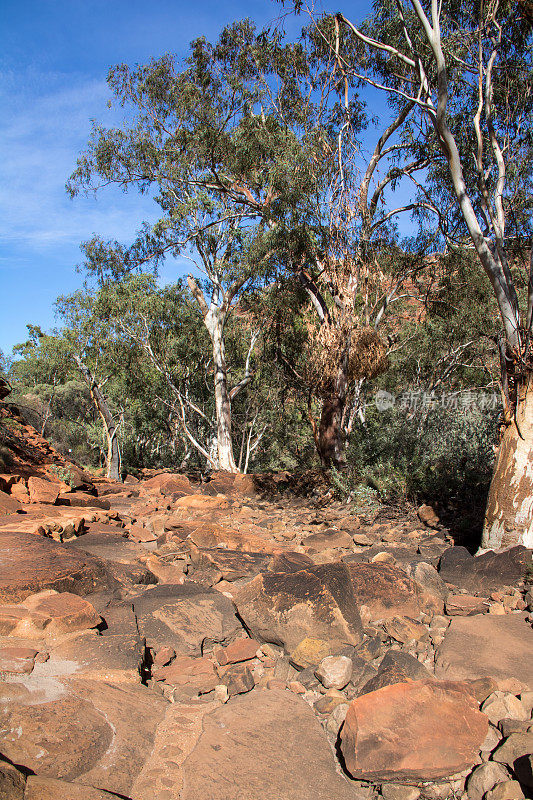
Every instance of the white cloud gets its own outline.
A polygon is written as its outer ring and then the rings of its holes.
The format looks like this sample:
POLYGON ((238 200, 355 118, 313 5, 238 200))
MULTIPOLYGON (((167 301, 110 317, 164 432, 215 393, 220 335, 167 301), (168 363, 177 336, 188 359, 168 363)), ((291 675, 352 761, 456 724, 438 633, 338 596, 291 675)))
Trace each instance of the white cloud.
POLYGON ((112 238, 129 239, 134 233, 140 221, 155 214, 155 207, 148 198, 111 191, 102 193, 97 199, 80 197, 70 201, 63 186, 75 167, 77 157, 87 142, 92 117, 113 125, 114 117, 105 105, 109 94, 106 82, 75 75, 41 74, 29 70, 22 75, 5 74, 1 76, 0 98, 4 112, 0 132, 0 148, 4 155, 0 168, 0 241, 7 247, 29 247, 34 251, 48 250, 56 244, 78 243, 96 233, 112 238))

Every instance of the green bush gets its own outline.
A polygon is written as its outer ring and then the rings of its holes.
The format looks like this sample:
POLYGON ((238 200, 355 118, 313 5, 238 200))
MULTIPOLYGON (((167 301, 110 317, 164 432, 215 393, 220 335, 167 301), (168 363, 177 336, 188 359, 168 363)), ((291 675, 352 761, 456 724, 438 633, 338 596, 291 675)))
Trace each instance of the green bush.
POLYGON ((396 407, 380 413, 374 406, 369 406, 365 424, 358 423, 351 437, 348 449, 348 469, 342 479, 347 494, 361 491, 361 487, 370 487, 383 503, 429 503, 437 508, 440 514, 458 517, 465 530, 482 522, 482 512, 492 473, 498 414, 498 410, 484 411, 476 407, 463 411, 450 411, 440 408, 431 409, 425 418, 419 413, 410 415, 396 407), (475 522, 470 518, 475 514, 475 522))

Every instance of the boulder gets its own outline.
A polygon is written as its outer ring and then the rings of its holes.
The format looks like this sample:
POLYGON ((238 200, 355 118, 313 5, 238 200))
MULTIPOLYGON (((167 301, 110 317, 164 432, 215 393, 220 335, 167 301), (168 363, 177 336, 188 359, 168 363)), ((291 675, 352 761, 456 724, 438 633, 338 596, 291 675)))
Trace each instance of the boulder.
POLYGON ((525 762, 529 756, 533 753, 533 731, 528 733, 513 733, 500 744, 492 754, 492 759, 496 762, 503 764, 510 768, 515 774, 520 768, 520 764, 525 762))
POLYGON ((498 681, 505 678, 514 677, 527 686, 533 686, 533 662, 531 655, 533 644, 533 632, 526 620, 526 614, 517 613, 503 616, 481 615, 462 617, 453 617, 445 635, 444 640, 437 652, 436 665, 436 677, 445 679, 460 680, 489 676, 498 681))
POLYGON ((357 645, 362 639, 362 625, 348 569, 343 563, 318 566, 292 573, 262 573, 235 594, 234 599, 239 615, 250 632, 261 641, 282 645, 288 654, 295 650, 301 641, 307 637, 327 640, 332 647, 341 647, 347 644, 357 645))
POLYGON ((413 641, 423 641, 428 639, 428 630, 425 625, 406 616, 394 617, 384 620, 383 627, 388 636, 398 642, 406 644, 413 641))
POLYGON ((15 766, 7 761, 0 755, 0 797, 4 800, 24 800, 24 796, 26 780, 25 775, 15 766))
POLYGON ((353 669, 352 660, 346 656, 328 656, 323 659, 315 671, 315 675, 326 689, 343 689, 349 682, 351 678, 353 669))
POLYGON ((211 572, 211 578, 210 583, 215 583, 221 580, 234 581, 247 577, 253 577, 266 568, 269 561, 269 555, 264 553, 244 552, 220 548, 200 549, 191 547, 191 564, 195 571, 200 573, 211 572))
POLYGON ((28 479, 28 486, 30 502, 35 503, 44 503, 54 505, 58 498, 60 489, 59 484, 36 477, 33 476, 28 479))
POLYGON ((485 598, 470 595, 454 594, 449 594, 446 600, 446 614, 449 616, 467 616, 483 614, 487 609, 488 605, 485 598))
POLYGON ((105 680, 120 684, 126 683, 139 684, 141 668, 145 660, 145 650, 143 642, 135 630, 119 629, 124 632, 114 632, 114 626, 109 630, 105 630, 100 636, 95 630, 83 631, 75 636, 69 636, 53 646, 48 645, 50 653, 47 669, 50 673, 56 672, 60 675, 63 664, 68 663, 75 667, 75 676, 93 680, 105 680))
POLYGON ((487 716, 492 724, 497 725, 501 720, 508 719, 523 721, 530 719, 529 711, 523 706, 518 698, 512 693, 500 691, 495 691, 489 695, 483 703, 481 709, 487 716))
POLYGON ((247 664, 236 664, 229 667, 225 673, 222 680, 226 686, 229 697, 249 692, 254 688, 255 680, 251 670, 247 664))
POLYGON ((77 492, 63 492, 58 496, 57 501, 59 505, 74 507, 99 509, 106 510, 110 510, 111 506, 110 501, 100 498, 88 493, 76 491, 77 492))
POLYGON ((483 800, 484 795, 489 791, 494 788, 495 785, 508 779, 509 775, 506 769, 500 764, 490 761, 476 767, 469 776, 466 785, 468 800, 483 800))
POLYGON ((410 577, 417 583, 425 588, 432 596, 440 597, 445 601, 449 593, 449 590, 445 582, 439 574, 435 567, 426 562, 419 562, 407 570, 410 577))
MULTIPOLYGON (((203 550, 220 548, 252 554, 272 555, 280 550, 280 545, 273 543, 270 539, 245 530, 233 530, 217 525, 205 525, 198 528, 189 535, 189 541, 203 550)), ((217 498, 202 498, 206 500, 211 500, 217 498)))
POLYGON ((92 604, 83 598, 69 592, 63 592, 59 593, 53 590, 44 590, 44 591, 26 598, 22 605, 35 614, 46 619, 45 630, 47 635, 56 635, 94 628, 101 623, 101 619, 92 604))
POLYGON ((38 591, 51 588, 61 591, 68 591, 78 595, 84 595, 94 591, 109 589, 109 579, 102 561, 88 554, 77 552, 68 546, 40 536, 14 531, 0 531, 0 602, 5 603, 17 602, 38 591))
POLYGON ((523 800, 524 794, 519 782, 510 780, 506 780, 498 784, 486 794, 485 800, 523 800))
POLYGON ((32 672, 34 665, 35 657, 39 652, 33 648, 16 646, 2 646, 0 649, 0 677, 3 674, 28 674, 32 672))
POLYGON ((236 640, 224 648, 215 649, 214 654, 218 662, 222 666, 247 661, 255 658, 260 646, 259 642, 255 640, 247 638, 241 638, 236 640))
POLYGON ((203 718, 203 730, 196 745, 183 764, 183 788, 179 800, 230 800, 266 797, 287 800, 354 800, 354 789, 336 770, 333 754, 321 726, 307 703, 292 692, 275 689, 239 695, 203 718))
POLYGON ((143 593, 128 599, 127 604, 134 609, 141 634, 146 640, 148 646, 157 649, 162 646, 172 646, 179 655, 199 656, 215 644, 226 644, 242 629, 231 601, 221 593, 190 581, 183 584, 163 584, 148 589, 143 593))
POLYGON ((439 524, 439 518, 435 511, 431 506, 427 505, 421 505, 417 511, 417 515, 421 522, 431 528, 438 528, 439 524))
POLYGON ((360 691, 360 694, 366 694, 396 683, 401 683, 410 680, 429 680, 433 678, 424 665, 418 661, 415 657, 403 651, 391 649, 387 651, 380 663, 377 674, 366 683, 360 691))
POLYGON ((174 504, 174 508, 190 511, 204 512, 219 509, 225 509, 229 507, 229 501, 225 495, 220 495, 213 497, 202 495, 187 495, 176 500, 174 504))
POLYGON ((465 547, 451 547, 443 553, 439 565, 439 573, 444 580, 469 592, 483 592, 490 593, 506 586, 515 584, 523 578, 532 562, 532 551, 520 545, 498 552, 488 551, 478 556, 473 557, 465 547))
POLYGON ((177 494, 181 496, 192 494, 194 491, 187 476, 182 474, 168 473, 162 473, 147 480, 142 483, 142 489, 152 494, 167 496, 172 496, 177 494))
POLYGON ((22 505, 19 500, 7 493, 0 491, 0 515, 9 515, 17 513, 22 510, 22 505))
POLYGON ((280 553, 274 555, 269 565, 270 572, 295 572, 315 566, 313 561, 307 554, 291 551, 280 553))
POLYGON ((373 619, 388 619, 399 616, 415 618, 422 612, 433 614, 441 613, 443 609, 443 601, 441 596, 432 592, 413 581, 405 572, 396 566, 384 563, 348 563, 348 568, 357 602, 361 605, 367 606, 373 619))
POLYGON ((434 780, 461 772, 475 763, 481 745, 488 731, 488 720, 478 709, 478 704, 461 683, 418 680, 394 684, 364 695, 351 702, 341 734, 341 748, 348 771, 354 778, 375 781, 393 781, 412 782, 434 780))

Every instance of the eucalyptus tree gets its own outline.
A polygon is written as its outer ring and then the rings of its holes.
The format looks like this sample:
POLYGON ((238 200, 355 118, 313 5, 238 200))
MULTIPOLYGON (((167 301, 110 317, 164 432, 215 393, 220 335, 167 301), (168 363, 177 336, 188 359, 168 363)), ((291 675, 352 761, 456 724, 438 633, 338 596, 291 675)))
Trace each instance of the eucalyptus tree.
POLYGON ((414 106, 410 124, 403 124, 404 142, 411 144, 415 153, 426 152, 430 158, 427 174, 413 184, 420 195, 436 214, 445 243, 452 247, 469 241, 480 266, 489 278, 501 319, 502 332, 498 340, 501 365, 501 383, 504 408, 504 428, 487 505, 483 545, 498 546, 514 543, 533 545, 533 394, 530 346, 533 317, 533 280, 520 274, 527 258, 524 248, 530 237, 532 157, 532 33, 514 4, 492 0, 485 2, 424 2, 420 0, 379 1, 371 18, 359 28, 341 13, 334 18, 342 33, 339 45, 330 38, 330 49, 338 47, 346 72, 387 93, 393 107, 414 106), (528 287, 519 302, 521 283, 528 287))
POLYGON ((121 481, 121 457, 120 434, 124 412, 123 407, 112 402, 108 396, 105 387, 111 377, 119 371, 119 355, 111 340, 107 336, 107 322, 99 318, 95 311, 94 295, 90 291, 79 290, 69 296, 60 297, 56 304, 59 315, 65 324, 62 338, 64 353, 75 365, 88 390, 95 409, 101 422, 106 445, 105 453, 106 477, 117 481, 121 481))
POLYGON ((211 339, 217 414, 218 467, 236 471, 231 440, 231 395, 227 382, 223 334, 229 313, 247 287, 265 280, 274 266, 279 248, 285 246, 280 237, 285 222, 308 195, 316 192, 320 165, 313 150, 318 134, 309 121, 307 108, 297 83, 289 84, 282 75, 283 51, 302 61, 301 48, 282 45, 277 35, 258 34, 246 20, 224 30, 215 46, 200 38, 192 44, 190 55, 182 65, 169 55, 132 70, 123 64, 111 70, 108 79, 115 101, 128 109, 130 121, 115 130, 94 126, 87 150, 81 157, 68 186, 72 194, 110 184, 152 194, 162 213, 156 225, 142 225, 134 244, 127 248, 95 239, 86 245, 87 263, 101 281, 159 262, 167 255, 195 255, 209 282, 206 296, 193 274, 188 282, 211 339))

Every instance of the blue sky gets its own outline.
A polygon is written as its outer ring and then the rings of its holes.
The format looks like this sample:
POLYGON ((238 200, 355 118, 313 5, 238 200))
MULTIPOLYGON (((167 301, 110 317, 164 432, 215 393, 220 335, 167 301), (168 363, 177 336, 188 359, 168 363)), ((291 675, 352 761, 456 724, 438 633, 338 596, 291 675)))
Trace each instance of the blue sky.
MULTIPOLYGON (((113 113, 106 108, 109 95, 105 79, 110 65, 118 63, 142 63, 167 51, 185 56, 189 42, 201 34, 212 40, 226 23, 248 16, 261 26, 277 19, 283 7, 269 0, 221 2, 202 0, 192 3, 181 0, 66 0, 0 0, 0 102, 3 113, 0 122, 0 305, 0 350, 9 355, 14 344, 26 338, 26 323, 38 324, 47 330, 55 324, 53 305, 58 295, 71 292, 81 284, 82 276, 74 269, 81 259, 79 244, 95 234, 128 242, 142 220, 155 218, 153 205, 148 198, 108 191, 94 198, 69 199, 63 186, 88 138, 91 118, 112 125, 113 113)), ((369 0, 343 7, 354 19, 359 20, 371 9, 369 0)), ((170 281, 187 269, 188 262, 167 264, 161 276, 170 281)), ((285 28, 295 35, 304 20, 288 19, 285 28)), ((325 6, 315 5, 317 12, 325 6)))

